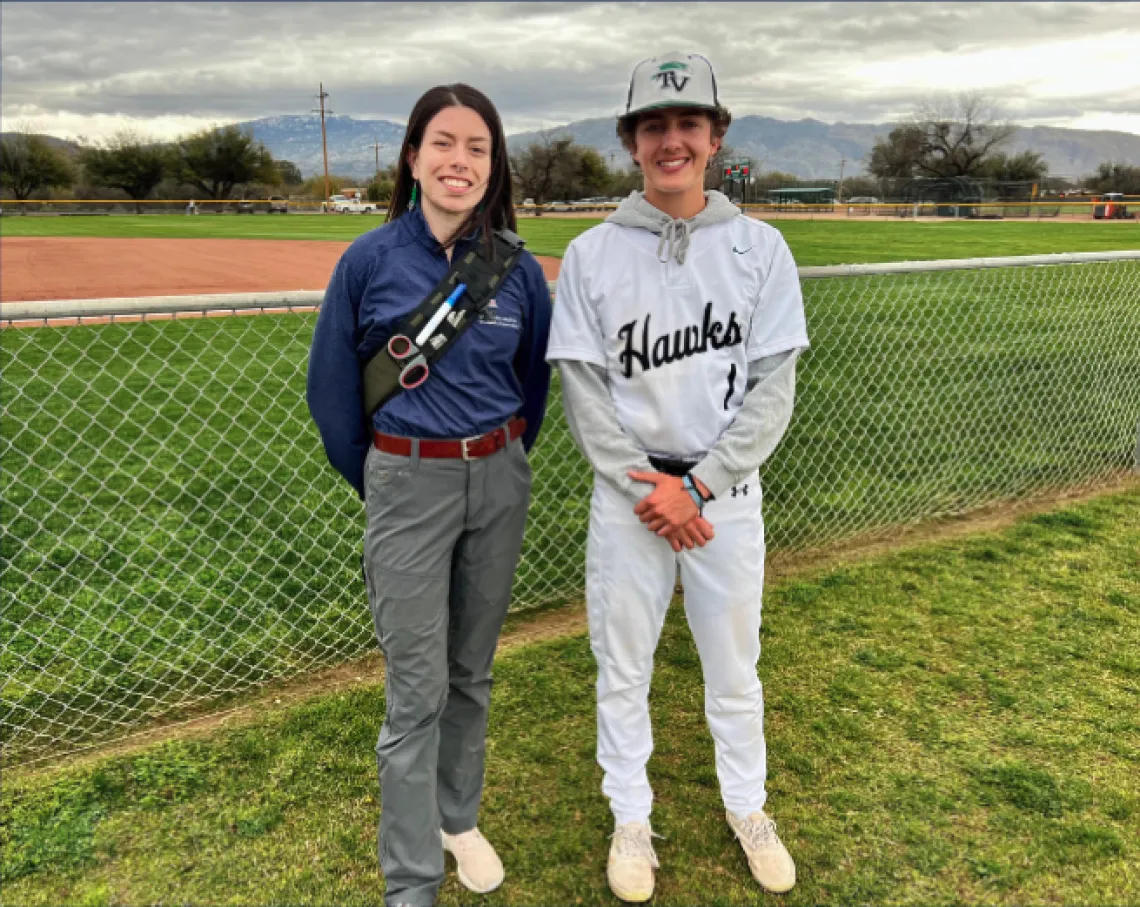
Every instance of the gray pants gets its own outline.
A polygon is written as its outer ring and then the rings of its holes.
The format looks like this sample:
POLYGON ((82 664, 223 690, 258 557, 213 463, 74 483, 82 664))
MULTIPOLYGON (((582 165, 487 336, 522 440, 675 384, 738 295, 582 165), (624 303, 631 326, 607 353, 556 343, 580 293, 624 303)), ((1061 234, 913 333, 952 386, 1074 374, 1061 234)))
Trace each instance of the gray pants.
POLYGON ((476 827, 482 790, 492 659, 507 608, 524 532, 531 479, 530 468, 520 440, 483 460, 420 459, 417 447, 410 458, 370 450, 365 466, 367 527, 364 542, 365 577, 377 637, 386 661, 386 713, 377 746, 381 800, 379 856, 386 883, 385 904, 432 905, 445 873, 440 828, 453 835, 476 827))

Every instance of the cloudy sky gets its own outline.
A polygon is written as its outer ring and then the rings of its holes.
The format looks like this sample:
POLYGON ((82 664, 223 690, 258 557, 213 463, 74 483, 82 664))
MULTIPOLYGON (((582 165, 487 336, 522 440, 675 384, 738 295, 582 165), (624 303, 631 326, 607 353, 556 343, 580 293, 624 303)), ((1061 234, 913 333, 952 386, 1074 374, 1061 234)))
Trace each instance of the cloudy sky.
POLYGON ((976 89, 1000 98, 1015 122, 1140 133, 1140 3, 669 3, 174 3, 66 3, 4 2, 0 8, 3 129, 28 128, 65 137, 104 138, 124 127, 161 139, 215 123, 310 112, 322 80, 336 114, 403 121, 416 97, 430 85, 463 79, 482 89, 497 103, 509 132, 552 126, 587 117, 613 115, 624 102, 626 79, 636 60, 674 47, 704 53, 713 60, 723 99, 734 113, 853 122, 882 122, 907 116, 918 102, 940 91, 976 89))

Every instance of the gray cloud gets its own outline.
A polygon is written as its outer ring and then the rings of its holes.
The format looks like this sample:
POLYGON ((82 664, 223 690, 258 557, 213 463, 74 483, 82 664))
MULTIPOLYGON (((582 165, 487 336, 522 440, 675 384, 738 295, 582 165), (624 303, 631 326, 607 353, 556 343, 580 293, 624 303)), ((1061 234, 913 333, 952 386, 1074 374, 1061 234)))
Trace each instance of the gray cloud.
MULTIPOLYGON (((1140 3, 580 3, 346 3, 13 3, 0 8, 4 118, 115 116, 140 119, 177 116, 219 121, 308 112, 314 105, 318 81, 324 81, 337 114, 403 120, 418 94, 434 83, 461 80, 476 84, 496 101, 510 130, 615 113, 623 99, 623 84, 634 61, 677 46, 706 52, 715 62, 723 97, 738 114, 875 123, 904 116, 924 92, 910 77, 885 85, 866 75, 884 61, 910 60, 917 78, 929 61, 1000 51, 1014 53, 1074 39, 1128 40, 1134 48, 1140 38, 1140 3)), ((1140 116, 1137 78, 1081 89, 1043 86, 1012 71, 998 79, 1011 112, 1019 120, 1061 122, 1097 115, 1140 116)), ((959 76, 966 81, 976 75, 965 62, 959 76)))

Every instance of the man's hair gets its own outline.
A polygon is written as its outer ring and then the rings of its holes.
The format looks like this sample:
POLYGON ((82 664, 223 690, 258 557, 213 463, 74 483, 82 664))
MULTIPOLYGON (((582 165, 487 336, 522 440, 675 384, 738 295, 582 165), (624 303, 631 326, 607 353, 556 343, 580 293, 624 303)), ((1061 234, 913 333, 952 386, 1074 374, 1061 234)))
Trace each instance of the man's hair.
MULTIPOLYGON (((636 129, 641 118, 661 112, 661 109, 652 111, 643 111, 618 117, 616 131, 623 146, 631 153, 636 149, 636 129)), ((696 111, 708 117, 712 125, 712 137, 719 140, 723 139, 732 121, 732 114, 720 104, 713 110, 702 108, 692 108, 696 111)))

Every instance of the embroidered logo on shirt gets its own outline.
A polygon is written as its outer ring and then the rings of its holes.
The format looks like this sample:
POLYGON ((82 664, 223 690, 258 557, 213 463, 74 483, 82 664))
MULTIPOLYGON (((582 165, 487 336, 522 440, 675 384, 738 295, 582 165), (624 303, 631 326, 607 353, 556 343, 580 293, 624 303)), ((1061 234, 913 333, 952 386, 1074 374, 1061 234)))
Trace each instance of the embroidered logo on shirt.
POLYGON ((745 250, 741 250, 737 249, 735 245, 733 245, 732 251, 737 254, 744 254, 752 250, 753 247, 749 247, 745 250))
POLYGON ((515 329, 521 328, 521 322, 516 316, 502 312, 497 305, 496 300, 492 299, 479 315, 479 320, 486 324, 515 329))

